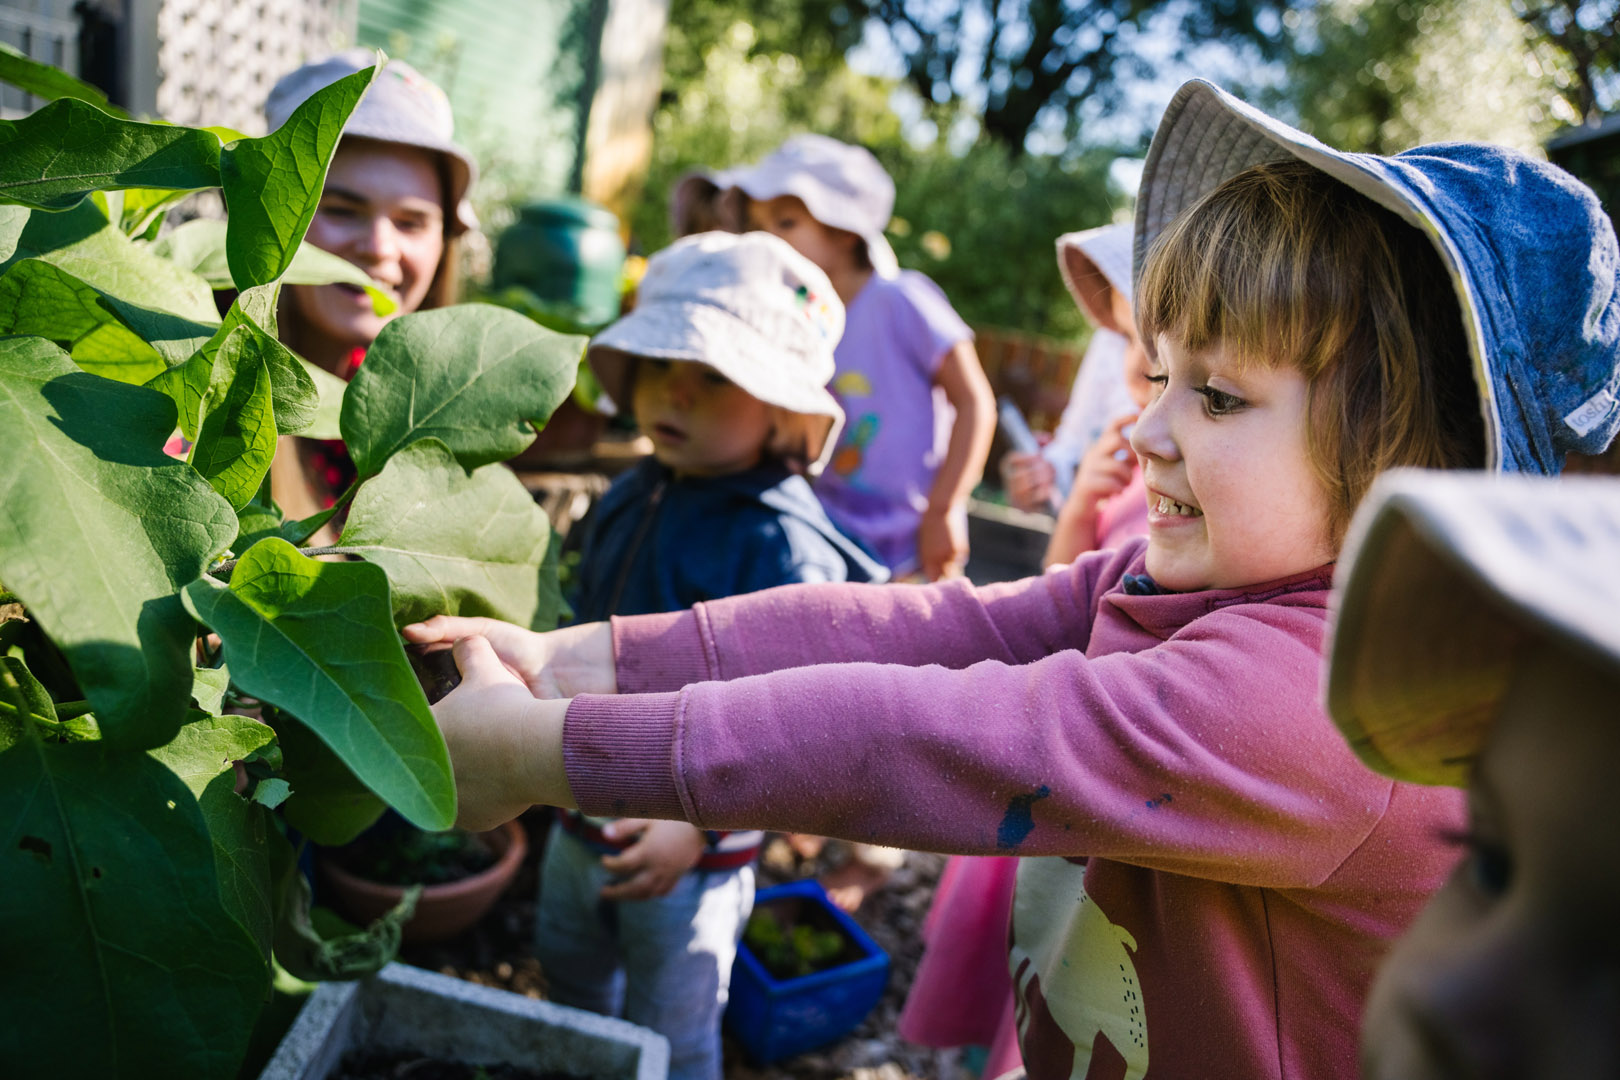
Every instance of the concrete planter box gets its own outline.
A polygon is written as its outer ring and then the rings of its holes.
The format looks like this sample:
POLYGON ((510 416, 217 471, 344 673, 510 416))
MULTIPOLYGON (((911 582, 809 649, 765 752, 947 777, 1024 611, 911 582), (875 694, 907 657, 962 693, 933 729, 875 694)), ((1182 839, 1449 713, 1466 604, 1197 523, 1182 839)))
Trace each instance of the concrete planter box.
POLYGON ((476 1064, 504 1063, 538 1069, 559 1070, 591 1080, 666 1080, 668 1068, 668 1042, 664 1037, 638 1025, 478 985, 396 962, 360 982, 322 984, 311 996, 258 1080, 324 1080, 351 1049, 406 1049, 476 1064))

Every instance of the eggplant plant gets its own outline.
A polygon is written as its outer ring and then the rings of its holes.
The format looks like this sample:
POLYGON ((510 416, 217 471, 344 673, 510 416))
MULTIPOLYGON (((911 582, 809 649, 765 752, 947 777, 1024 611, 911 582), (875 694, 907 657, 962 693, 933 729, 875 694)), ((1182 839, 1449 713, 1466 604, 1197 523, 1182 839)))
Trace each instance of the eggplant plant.
POLYGON ((129 120, 68 76, 4 51, 0 76, 53 101, 22 119, 0 125, 0 806, 0 1075, 234 1077, 278 965, 302 977, 353 977, 386 961, 398 926, 326 938, 316 931, 292 838, 343 844, 390 807, 425 830, 451 826, 457 801, 446 751, 396 627, 437 612, 489 615, 544 629, 561 609, 550 523, 503 461, 521 451, 571 389, 584 343, 493 305, 468 304, 400 316, 388 323, 348 385, 313 367, 277 341, 276 308, 282 284, 344 281, 368 289, 381 315, 393 301, 353 265, 302 244, 344 124, 379 69, 356 73, 319 92, 267 137, 129 120), (349 509, 337 546, 312 555, 305 545, 334 512, 286 521, 270 496, 268 476, 281 434, 343 438, 360 477, 337 501, 349 509), (222 188, 229 223, 195 221, 160 234, 166 210, 189 191, 222 188), (222 318, 214 291, 235 292, 222 318))

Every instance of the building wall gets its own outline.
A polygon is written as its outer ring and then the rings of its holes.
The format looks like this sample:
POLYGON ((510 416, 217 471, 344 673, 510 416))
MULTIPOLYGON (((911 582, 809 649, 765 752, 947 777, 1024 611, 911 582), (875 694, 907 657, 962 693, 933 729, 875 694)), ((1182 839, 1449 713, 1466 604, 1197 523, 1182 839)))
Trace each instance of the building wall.
POLYGON ((272 86, 282 75, 303 64, 354 42, 356 0, 165 0, 155 5, 156 45, 155 113, 179 124, 225 126, 253 136, 265 134, 262 106, 272 86))

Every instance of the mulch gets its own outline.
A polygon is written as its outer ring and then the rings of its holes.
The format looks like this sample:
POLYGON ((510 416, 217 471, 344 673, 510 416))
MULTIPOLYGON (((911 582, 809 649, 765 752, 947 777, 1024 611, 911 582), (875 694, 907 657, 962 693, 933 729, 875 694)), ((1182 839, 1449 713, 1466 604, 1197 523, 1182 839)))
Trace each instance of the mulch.
MULTIPOLYGON (((754 1067, 729 1038, 725 1041, 726 1080, 967 1080, 972 1075, 958 1065, 956 1052, 919 1047, 901 1040, 894 1029, 922 952, 920 929, 944 862, 944 856, 910 852, 886 886, 869 897, 854 918, 890 956, 891 974, 887 991, 875 1009, 857 1029, 839 1043, 765 1067, 754 1067)), ((521 819, 530 837, 531 854, 512 886, 477 925, 451 942, 403 947, 401 961, 479 983, 543 999, 546 995, 545 974, 531 950, 538 883, 538 856, 549 828, 549 810, 535 809, 521 819)), ((772 838, 759 865, 759 887, 816 875, 826 869, 820 858, 801 859, 779 838, 772 838)))

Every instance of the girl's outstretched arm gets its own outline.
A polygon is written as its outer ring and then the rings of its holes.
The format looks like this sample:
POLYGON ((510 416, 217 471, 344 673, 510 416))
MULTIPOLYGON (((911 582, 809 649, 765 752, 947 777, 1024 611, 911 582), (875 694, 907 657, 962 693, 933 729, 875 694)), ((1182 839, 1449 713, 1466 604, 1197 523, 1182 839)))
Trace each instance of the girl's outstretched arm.
MULTIPOLYGON (((1317 703, 1323 606, 1258 602, 1216 609, 1155 645, 1152 619, 1133 634, 1137 650, 1090 657, 1071 649, 1025 665, 988 660, 962 669, 858 663, 799 668, 657 694, 575 698, 568 711, 563 749, 570 792, 587 813, 680 818, 704 828, 757 828, 805 832, 925 850, 980 854, 1095 856, 1235 883, 1287 888, 1319 884, 1369 837, 1391 803, 1392 783, 1361 766, 1317 703)), ((1402 798, 1447 798, 1408 792, 1402 798)))

